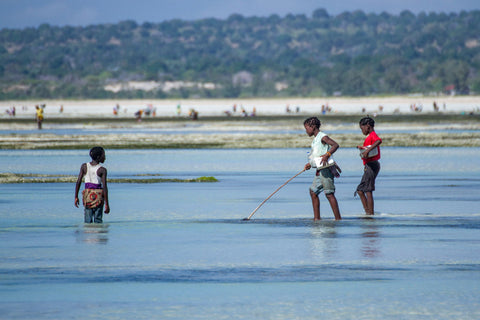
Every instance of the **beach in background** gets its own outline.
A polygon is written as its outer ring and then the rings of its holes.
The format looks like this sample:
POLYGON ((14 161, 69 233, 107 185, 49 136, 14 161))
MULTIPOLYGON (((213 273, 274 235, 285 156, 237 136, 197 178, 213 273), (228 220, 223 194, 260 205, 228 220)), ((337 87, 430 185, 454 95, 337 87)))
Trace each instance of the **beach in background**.
POLYGON ((322 114, 322 106, 329 109, 325 114, 382 114, 434 112, 451 113, 478 113, 480 109, 480 96, 396 96, 394 97, 372 97, 350 98, 335 97, 321 98, 249 99, 214 99, 160 100, 151 99, 139 100, 49 100, 27 101, 0 101, 1 118, 10 117, 6 111, 15 106, 17 117, 33 117, 35 113, 35 105, 46 104, 45 117, 83 117, 87 116, 106 117, 114 116, 114 108, 119 106, 116 117, 134 117, 135 112, 146 109, 150 106, 155 109, 156 116, 165 117, 178 117, 177 106, 180 106, 180 115, 187 116, 191 109, 198 111, 200 117, 205 116, 225 116, 229 113, 233 115, 242 116, 242 107, 249 116, 255 111, 256 115, 261 116, 293 114, 297 113, 306 114, 322 114), (435 102, 438 109, 434 109, 435 102), (236 111, 232 110, 236 105, 236 111))
POLYGON ((317 116, 322 120, 322 130, 334 137, 342 147, 355 147, 362 138, 357 122, 364 116, 369 115, 376 118, 376 130, 384 137, 384 146, 480 146, 480 98, 469 96, 456 97, 442 96, 438 97, 341 98, 294 99, 170 100, 94 100, 66 101, 56 100, 39 102, 27 101, 4 101, 0 103, 0 110, 4 110, 0 117, 0 149, 88 149, 93 145, 102 145, 109 149, 188 148, 292 148, 303 147, 310 143, 304 131, 303 122, 306 117, 317 116), (42 130, 37 130, 35 119, 35 105, 45 105, 42 130), (15 106, 15 117, 9 111, 15 106))

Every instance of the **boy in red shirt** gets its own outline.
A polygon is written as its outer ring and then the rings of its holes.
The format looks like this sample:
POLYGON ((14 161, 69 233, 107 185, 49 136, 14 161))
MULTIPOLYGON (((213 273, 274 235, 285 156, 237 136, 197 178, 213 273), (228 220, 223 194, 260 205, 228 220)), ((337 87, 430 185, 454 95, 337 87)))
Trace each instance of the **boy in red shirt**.
POLYGON ((380 164, 378 160, 380 159, 380 148, 379 146, 382 142, 374 130, 375 121, 368 116, 361 119, 359 123, 360 128, 363 134, 367 136, 362 146, 356 146, 360 151, 360 155, 363 161, 364 167, 364 173, 361 181, 357 188, 356 192, 359 195, 366 214, 369 215, 374 215, 374 207, 373 192, 375 189, 375 180, 380 170, 380 164))

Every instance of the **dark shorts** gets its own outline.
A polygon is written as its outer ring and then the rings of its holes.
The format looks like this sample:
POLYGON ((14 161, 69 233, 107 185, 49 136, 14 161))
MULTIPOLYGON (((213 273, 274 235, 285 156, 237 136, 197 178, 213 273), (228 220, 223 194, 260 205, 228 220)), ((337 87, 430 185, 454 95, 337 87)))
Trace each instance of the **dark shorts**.
POLYGON ((380 170, 380 165, 379 161, 373 161, 366 163, 364 167, 364 173, 361 181, 357 188, 357 191, 367 192, 371 192, 375 190, 375 180, 380 170))

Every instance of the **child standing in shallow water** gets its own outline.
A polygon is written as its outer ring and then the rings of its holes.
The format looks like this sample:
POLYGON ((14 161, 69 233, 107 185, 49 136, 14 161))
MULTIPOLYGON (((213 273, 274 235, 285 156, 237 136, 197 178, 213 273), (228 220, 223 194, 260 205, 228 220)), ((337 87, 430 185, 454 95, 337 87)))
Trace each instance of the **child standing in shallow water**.
POLYGON ((374 205, 373 192, 375 189, 375 181, 380 169, 380 164, 378 160, 380 159, 380 145, 382 141, 376 133, 374 129, 375 121, 368 116, 361 119, 359 123, 360 128, 363 134, 367 136, 362 146, 356 146, 360 151, 360 155, 363 161, 364 167, 364 173, 361 181, 357 188, 356 192, 359 195, 366 214, 369 215, 374 215, 374 205))
POLYGON ((83 177, 85 177, 85 189, 82 193, 83 199, 83 203, 85 208, 84 213, 84 223, 103 223, 103 208, 105 205, 105 215, 110 212, 108 197, 107 176, 107 170, 102 165, 106 159, 105 152, 102 147, 93 147, 90 151, 91 162, 82 164, 80 170, 76 184, 75 191, 75 198, 74 203, 77 208, 79 205, 78 193, 82 182, 83 177))
POLYGON ((320 131, 320 120, 316 117, 312 117, 304 120, 304 125, 307 135, 314 138, 312 142, 312 149, 309 161, 303 169, 308 170, 313 167, 317 168, 315 177, 309 191, 311 197, 314 214, 314 220, 320 220, 320 201, 318 195, 323 190, 329 202, 336 220, 340 220, 341 217, 337 200, 335 194, 334 175, 331 168, 327 167, 322 169, 318 169, 315 162, 315 158, 321 157, 321 163, 327 163, 332 154, 339 148, 338 144, 324 133, 320 131))

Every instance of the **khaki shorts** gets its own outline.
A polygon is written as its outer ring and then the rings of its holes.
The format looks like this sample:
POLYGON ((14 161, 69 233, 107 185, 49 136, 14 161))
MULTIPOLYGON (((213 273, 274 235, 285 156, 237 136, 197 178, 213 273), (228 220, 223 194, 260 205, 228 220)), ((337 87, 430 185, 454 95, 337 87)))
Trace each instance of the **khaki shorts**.
POLYGON ((331 194, 335 192, 334 177, 329 167, 321 170, 317 171, 317 174, 314 179, 309 189, 317 195, 323 191, 327 196, 327 194, 331 194))

